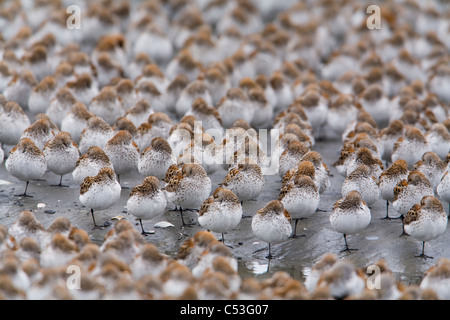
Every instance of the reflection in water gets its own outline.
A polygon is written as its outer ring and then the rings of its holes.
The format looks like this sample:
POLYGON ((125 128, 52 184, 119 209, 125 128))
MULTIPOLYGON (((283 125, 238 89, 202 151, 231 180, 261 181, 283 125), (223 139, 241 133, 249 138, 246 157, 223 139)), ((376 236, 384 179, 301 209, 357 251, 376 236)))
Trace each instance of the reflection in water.
POLYGON ((257 261, 253 261, 249 262, 246 263, 247 268, 254 274, 257 275, 261 275, 265 273, 269 272, 270 263, 270 259, 267 260, 268 263, 266 264, 261 264, 257 261))

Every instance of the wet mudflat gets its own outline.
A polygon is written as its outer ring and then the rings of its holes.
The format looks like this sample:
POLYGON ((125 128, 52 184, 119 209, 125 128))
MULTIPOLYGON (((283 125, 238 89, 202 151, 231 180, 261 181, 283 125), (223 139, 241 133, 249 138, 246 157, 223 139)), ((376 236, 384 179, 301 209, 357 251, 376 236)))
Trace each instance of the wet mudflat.
MULTIPOLYGON (((301 237, 291 238, 284 243, 272 246, 273 259, 269 260, 265 258, 267 254, 267 244, 256 240, 251 229, 251 217, 268 202, 278 197, 281 179, 278 175, 267 175, 265 189, 256 201, 248 201, 243 204, 244 217, 238 227, 231 232, 225 234, 225 243, 230 246, 233 254, 239 261, 239 274, 243 277, 267 278, 277 271, 285 271, 296 279, 304 280, 313 265, 326 253, 334 253, 343 259, 350 259, 358 267, 364 268, 383 258, 399 279, 406 284, 418 284, 426 271, 442 257, 450 258, 450 249, 447 244, 450 240, 450 233, 447 232, 442 236, 426 244, 427 254, 435 258, 426 260, 414 256, 420 253, 421 243, 410 237, 399 237, 402 231, 401 220, 382 220, 386 212, 386 203, 381 198, 371 208, 372 219, 368 228, 356 235, 348 236, 349 246, 359 250, 340 253, 344 246, 344 240, 342 235, 333 230, 329 221, 332 206, 341 196, 340 190, 344 177, 340 175, 332 165, 339 156, 341 142, 337 137, 316 142, 313 149, 321 154, 332 174, 330 188, 321 195, 320 210, 310 218, 299 222, 297 230, 301 237)), ((104 237, 118 219, 122 218, 132 222, 140 232, 140 226, 133 216, 126 211, 126 203, 132 187, 140 183, 144 178, 137 171, 121 176, 122 192, 120 201, 110 209, 95 213, 97 223, 106 225, 102 230, 92 230, 92 219, 87 208, 82 206, 79 200, 79 187, 73 180, 70 174, 64 176, 63 183, 69 187, 52 186, 59 183, 59 177, 48 171, 40 181, 31 181, 27 192, 34 197, 20 197, 14 196, 23 192, 25 183, 9 175, 3 162, 0 167, 0 223, 8 227, 15 222, 22 210, 32 210, 39 222, 48 227, 57 216, 64 216, 69 218, 73 226, 86 230, 94 243, 101 244, 104 237)), ((183 242, 203 228, 197 223, 197 213, 193 211, 184 211, 184 220, 194 225, 182 227, 180 213, 167 208, 166 212, 161 216, 151 220, 143 221, 145 230, 155 232, 147 236, 145 240, 157 246, 161 252, 174 256, 183 242), (172 223, 173 227, 159 228, 154 225, 161 221, 172 223)), ((225 168, 211 175, 213 191, 222 180, 226 173, 225 168)), ((395 209, 390 206, 390 217, 396 217, 395 209)), ((217 238, 221 240, 221 234, 215 234, 217 238)))

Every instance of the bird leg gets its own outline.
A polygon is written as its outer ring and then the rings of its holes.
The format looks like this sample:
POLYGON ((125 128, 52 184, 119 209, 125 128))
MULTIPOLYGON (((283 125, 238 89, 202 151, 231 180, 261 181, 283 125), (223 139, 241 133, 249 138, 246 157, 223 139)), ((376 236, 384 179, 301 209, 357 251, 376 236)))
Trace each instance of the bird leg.
POLYGON ((62 183, 63 175, 60 175, 60 179, 59 184, 55 185, 51 185, 53 186, 64 187, 70 187, 67 185, 63 185, 62 183))
POLYGON ((359 249, 357 249, 349 248, 346 237, 346 234, 343 234, 345 243, 345 249, 341 250, 340 253, 345 252, 355 251, 359 249))
POLYGON ((32 198, 33 196, 26 194, 29 182, 28 180, 26 183, 26 185, 25 190, 23 194, 15 195, 16 196, 30 197, 32 198))
POLYGON ((416 257, 420 257, 424 259, 434 259, 432 258, 434 257, 425 255, 424 250, 425 246, 425 242, 422 242, 422 253, 420 255, 416 255, 416 257))
POLYGON ((94 215, 94 211, 95 210, 91 209, 91 214, 93 221, 94 225, 93 230, 95 229, 99 229, 101 230, 103 229, 102 226, 97 225, 95 219, 94 215))
MULTIPOLYGON (((182 227, 195 225, 195 223, 185 223, 183 216, 183 210, 180 206, 180 211, 182 222, 182 227)), ((189 210, 191 209, 187 209, 185 210, 189 210)))
POLYGON ((140 233, 143 235, 154 234, 154 232, 148 232, 144 230, 142 222, 142 219, 139 219, 140 224, 142 232, 140 233))
POLYGON ((291 238, 305 237, 307 235, 301 234, 302 235, 297 235, 296 231, 298 222, 300 220, 304 220, 301 218, 299 219, 295 219, 294 230, 293 235, 292 233, 291 238))

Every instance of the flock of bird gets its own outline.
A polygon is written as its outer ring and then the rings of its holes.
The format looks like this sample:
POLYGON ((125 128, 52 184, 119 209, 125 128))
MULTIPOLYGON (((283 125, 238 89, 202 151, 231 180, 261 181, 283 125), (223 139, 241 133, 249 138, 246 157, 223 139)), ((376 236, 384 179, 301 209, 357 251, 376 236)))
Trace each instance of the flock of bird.
MULTIPOLYGON (((237 228, 243 216, 242 202, 257 199, 265 187, 265 175, 278 174, 281 179, 279 195, 252 215, 251 228, 256 238, 269 244, 268 258, 272 258, 271 246, 297 236, 297 223, 317 213, 321 195, 330 188, 330 171, 319 152, 313 150, 317 141, 330 138, 342 142, 339 159, 331 165, 345 178, 329 218, 331 226, 344 236, 345 251, 350 251, 346 236, 361 232, 371 223, 371 205, 380 200, 386 201, 386 219, 394 219, 389 214, 390 203, 402 220, 403 232, 423 243, 421 257, 426 259, 425 243, 442 235, 448 226, 443 203, 450 203, 450 116, 450 26, 446 2, 388 1, 381 6, 382 29, 368 29, 365 4, 349 1, 251 1, 169 0, 80 2, 81 29, 68 29, 68 16, 62 1, 34 2, 11 0, 1 5, 0 20, 2 36, 0 70, 0 159, 10 175, 26 183, 22 197, 27 197, 29 184, 49 171, 60 177, 60 187, 66 174, 79 185, 79 201, 90 210, 94 228, 103 228, 95 222, 95 212, 113 207, 122 194, 121 175, 138 171, 143 181, 131 189, 125 208, 140 222, 142 236, 148 234, 141 222, 163 215, 168 208, 178 210, 184 227, 183 210, 197 210, 199 223, 205 230, 222 233, 222 244, 206 231, 185 242, 176 260, 168 258, 145 240, 128 222, 118 222, 98 249, 85 242, 84 234, 64 220, 64 232, 45 230, 28 211, 23 211, 16 224, 4 230, 2 267, 16 291, 1 290, 7 298, 56 296, 77 298, 132 297, 173 298, 312 297, 337 298, 370 296, 365 289, 365 281, 356 267, 329 254, 317 263, 306 286, 281 273, 265 284, 238 279, 236 262, 225 245, 224 234, 237 228), (69 262, 83 266, 93 278, 81 279, 88 292, 69 293, 53 282, 61 270, 39 272, 36 288, 31 285, 36 266, 62 267, 69 262), (277 147, 269 153, 261 141, 262 129, 269 129, 277 147), (210 176, 225 169, 223 181, 213 190, 210 176), (138 289, 130 277, 143 277, 149 273, 138 289), (206 281, 197 288, 194 279, 206 281), (126 279, 117 273, 133 273, 126 279), (341 285, 332 282, 353 279, 341 285), (107 292, 103 296, 95 283, 107 292), (30 256, 36 259, 25 266, 30 256)), ((424 297, 449 298, 433 277, 448 281, 448 261, 441 259, 417 290, 400 288, 385 265, 384 283, 390 289, 375 298, 424 297)))

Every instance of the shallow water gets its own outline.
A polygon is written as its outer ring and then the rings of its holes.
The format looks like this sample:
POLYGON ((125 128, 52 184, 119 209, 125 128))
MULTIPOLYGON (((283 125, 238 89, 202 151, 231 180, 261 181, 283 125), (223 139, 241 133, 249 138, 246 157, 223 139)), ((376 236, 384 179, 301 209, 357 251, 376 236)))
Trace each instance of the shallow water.
MULTIPOLYGON (((342 235, 333 230, 328 219, 333 203, 341 197, 340 192, 341 185, 344 179, 331 165, 339 158, 341 143, 338 139, 327 139, 323 141, 317 141, 313 149, 321 154, 333 175, 330 189, 321 195, 320 210, 310 218, 299 222, 298 229, 304 236, 289 240, 284 243, 272 246, 273 260, 266 259, 267 245, 254 237, 251 231, 251 218, 243 218, 239 226, 225 235, 225 244, 232 246, 232 251, 239 263, 239 272, 242 277, 268 278, 277 271, 285 271, 293 277, 303 281, 310 271, 312 266, 326 253, 336 253, 340 258, 351 259, 357 267, 366 267, 383 258, 391 270, 406 284, 415 284, 419 283, 425 271, 437 262, 440 257, 450 258, 450 233, 446 232, 443 236, 426 244, 426 253, 435 258, 426 260, 414 257, 421 251, 421 243, 410 237, 399 237, 402 229, 400 220, 381 220, 385 215, 386 205, 383 200, 379 200, 371 207, 372 219, 370 225, 359 234, 348 237, 349 247, 360 249, 349 253, 339 253, 345 244, 342 235)), ((31 181, 27 190, 34 198, 15 197, 15 194, 23 192, 25 184, 8 174, 3 162, 0 166, 0 188, 0 223, 8 227, 15 221, 22 210, 32 210, 37 219, 47 228, 57 216, 67 216, 74 226, 85 230, 91 235, 91 241, 99 244, 115 222, 112 217, 121 216, 134 223, 136 228, 140 231, 140 227, 134 217, 126 212, 125 206, 131 188, 140 183, 144 178, 137 172, 121 175, 121 181, 124 188, 119 202, 109 210, 99 211, 95 213, 97 223, 110 222, 111 225, 100 230, 92 230, 92 219, 87 208, 78 201, 79 189, 69 174, 63 177, 63 184, 69 185, 69 188, 50 186, 59 182, 59 177, 50 172, 45 173, 41 181, 31 181)), ((161 251, 173 256, 184 241, 202 229, 198 224, 182 228, 180 213, 168 210, 161 216, 151 220, 143 221, 146 231, 153 230, 154 234, 146 236, 147 241, 156 245, 161 251), (168 221, 175 227, 161 228, 153 227, 160 221, 168 221)), ((268 202, 278 197, 281 178, 276 176, 266 176, 266 188, 257 200, 243 203, 244 215, 251 216, 268 202)), ((221 170, 211 175, 213 191, 226 175, 226 170, 221 170)), ((192 211, 184 211, 185 220, 196 222, 197 214, 192 211)), ((394 208, 390 207, 390 216, 395 216, 394 208)), ((220 240, 221 234, 214 234, 220 240)))

